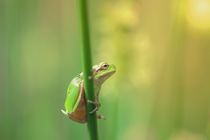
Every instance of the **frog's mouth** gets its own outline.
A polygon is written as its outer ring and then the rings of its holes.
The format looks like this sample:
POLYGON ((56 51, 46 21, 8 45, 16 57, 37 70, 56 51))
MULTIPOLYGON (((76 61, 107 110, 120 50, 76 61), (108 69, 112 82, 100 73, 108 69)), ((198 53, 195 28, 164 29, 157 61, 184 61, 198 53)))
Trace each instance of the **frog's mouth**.
POLYGON ((106 78, 107 79, 108 78, 116 72, 117 71, 111 71, 107 73, 100 77, 102 78, 106 78))
POLYGON ((106 71, 109 71, 107 73, 102 76, 104 77, 110 77, 112 75, 116 72, 116 69, 115 65, 111 64, 113 65, 110 65, 110 68, 106 71))

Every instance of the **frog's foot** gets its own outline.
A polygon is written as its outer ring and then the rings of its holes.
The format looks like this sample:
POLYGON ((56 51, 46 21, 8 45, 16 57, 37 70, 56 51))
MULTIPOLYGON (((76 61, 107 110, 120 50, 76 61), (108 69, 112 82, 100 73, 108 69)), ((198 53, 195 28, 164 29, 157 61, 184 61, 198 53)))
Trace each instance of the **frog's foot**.
POLYGON ((94 101, 88 100, 88 103, 93 104, 96 106, 100 107, 102 105, 99 103, 94 101))
POLYGON ((69 115, 66 111, 62 110, 61 111, 65 116, 69 117, 69 115))
POLYGON ((95 106, 95 108, 90 112, 88 113, 92 114, 96 112, 96 110, 97 112, 100 106, 101 106, 100 103, 89 100, 88 99, 88 103, 96 105, 95 106))
POLYGON ((97 119, 101 119, 106 120, 106 118, 105 117, 101 115, 97 115, 97 119))

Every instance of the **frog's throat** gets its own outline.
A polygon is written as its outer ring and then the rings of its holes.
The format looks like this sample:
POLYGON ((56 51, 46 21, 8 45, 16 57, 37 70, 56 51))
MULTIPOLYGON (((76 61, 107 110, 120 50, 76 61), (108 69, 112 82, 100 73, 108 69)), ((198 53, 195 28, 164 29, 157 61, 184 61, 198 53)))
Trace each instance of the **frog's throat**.
POLYGON ((111 74, 112 75, 117 71, 112 71, 110 72, 109 72, 105 74, 100 76, 101 77, 96 78, 96 81, 102 82, 102 83, 108 79, 110 76, 111 78, 111 74))

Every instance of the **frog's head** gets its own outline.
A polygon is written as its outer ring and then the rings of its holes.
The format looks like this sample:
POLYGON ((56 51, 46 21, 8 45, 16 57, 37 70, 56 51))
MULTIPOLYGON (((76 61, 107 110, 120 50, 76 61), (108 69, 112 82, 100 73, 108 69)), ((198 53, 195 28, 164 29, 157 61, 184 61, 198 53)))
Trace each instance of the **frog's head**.
POLYGON ((98 65, 96 65, 92 68, 95 69, 95 80, 98 82, 102 83, 108 79, 112 75, 116 72, 116 68, 115 65, 111 64, 113 65, 109 65, 108 63, 102 62, 98 65))

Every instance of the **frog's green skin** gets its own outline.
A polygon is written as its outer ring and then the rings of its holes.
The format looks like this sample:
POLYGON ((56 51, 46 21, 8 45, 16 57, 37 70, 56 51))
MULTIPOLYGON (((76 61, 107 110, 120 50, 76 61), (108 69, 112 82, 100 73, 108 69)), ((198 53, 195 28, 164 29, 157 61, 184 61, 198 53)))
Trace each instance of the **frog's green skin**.
MULTIPOLYGON (((86 104, 85 99, 84 86, 83 73, 80 74, 80 75, 74 78, 71 82, 68 87, 65 103, 65 110, 66 111, 62 110, 63 113, 71 119, 78 122, 82 123, 86 122, 86 104)), ((93 76, 90 76, 90 78, 93 78, 94 84, 95 98, 95 102, 93 101, 88 101, 88 103, 91 103, 95 105, 97 107, 92 111, 89 113, 93 113, 98 110, 99 106, 99 94, 102 84, 112 75, 116 72, 116 68, 114 65, 110 65, 104 62, 103 62, 98 65, 93 66, 92 68, 93 76)))

